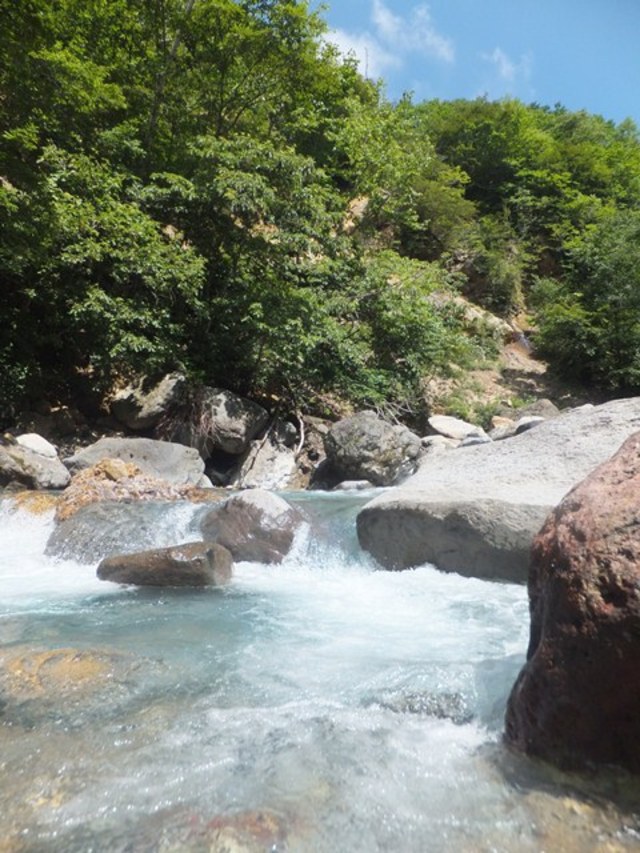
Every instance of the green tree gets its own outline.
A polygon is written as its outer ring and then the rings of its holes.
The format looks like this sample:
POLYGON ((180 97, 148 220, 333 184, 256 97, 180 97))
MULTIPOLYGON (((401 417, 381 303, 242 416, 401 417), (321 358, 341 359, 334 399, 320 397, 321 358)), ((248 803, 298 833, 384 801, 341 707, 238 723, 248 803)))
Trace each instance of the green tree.
POLYGON ((640 387, 640 211, 622 211, 613 214, 588 230, 584 237, 574 242, 571 248, 566 277, 562 282, 540 282, 535 293, 540 319, 539 345, 542 352, 554 360, 560 372, 586 380, 611 391, 637 391, 640 387))
POLYGON ((203 260, 176 235, 164 231, 127 194, 123 178, 85 155, 72 154, 51 146, 45 148, 39 164, 41 180, 29 193, 4 182, 1 195, 5 226, 0 244, 0 271, 4 284, 0 298, 5 324, 0 352, 0 360, 11 375, 2 391, 5 406, 22 393, 37 396, 47 393, 63 394, 91 385, 96 391, 106 390, 114 376, 186 365, 188 358, 187 315, 200 312, 199 296, 203 274, 203 260))

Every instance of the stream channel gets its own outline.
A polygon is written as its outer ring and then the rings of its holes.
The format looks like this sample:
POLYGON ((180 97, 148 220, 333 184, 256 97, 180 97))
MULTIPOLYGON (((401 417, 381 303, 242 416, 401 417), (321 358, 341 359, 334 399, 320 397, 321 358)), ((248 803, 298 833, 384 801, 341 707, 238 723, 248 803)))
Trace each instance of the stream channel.
POLYGON ((285 496, 306 514, 310 525, 281 566, 237 563, 232 581, 224 590, 137 589, 101 582, 94 576, 102 537, 115 535, 130 550, 196 540, 202 507, 186 504, 130 504, 127 525, 86 531, 87 541, 96 543, 95 561, 83 563, 44 556, 45 546, 54 524, 51 514, 32 515, 5 500, 0 503, 0 852, 29 851, 162 851, 348 853, 448 851, 610 851, 640 849, 637 787, 622 773, 570 776, 511 753, 501 742, 506 697, 524 659, 528 638, 528 605, 525 587, 466 578, 426 566, 398 573, 379 570, 356 545, 355 515, 373 493, 361 494, 290 493, 285 496))

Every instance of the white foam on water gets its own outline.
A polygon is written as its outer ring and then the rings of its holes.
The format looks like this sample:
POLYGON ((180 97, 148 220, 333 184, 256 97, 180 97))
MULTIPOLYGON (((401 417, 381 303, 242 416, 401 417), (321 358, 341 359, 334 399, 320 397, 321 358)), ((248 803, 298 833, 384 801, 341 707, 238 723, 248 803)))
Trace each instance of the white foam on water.
POLYGON ((58 560, 44 555, 46 544, 54 525, 53 511, 38 515, 17 508, 9 501, 3 501, 0 505, 0 611, 10 612, 14 608, 21 609, 56 607, 60 600, 81 597, 105 589, 95 576, 95 566, 81 565, 71 560, 58 560))
MULTIPOLYGON (((13 644, 115 651, 111 687, 96 694, 42 694, 7 709, 0 718, 6 785, 0 785, 0 835, 21 824, 39 849, 66 851, 150 849, 200 850, 191 830, 221 816, 266 808, 283 817, 290 833, 287 848, 298 853, 479 850, 540 850, 521 792, 504 778, 490 754, 499 749, 505 700, 525 653, 528 636, 528 607, 525 587, 463 577, 426 566, 403 572, 383 572, 353 547, 353 528, 345 541, 332 541, 330 518, 320 537, 307 528, 281 565, 239 563, 226 591, 135 590, 97 581, 94 566, 45 557, 44 550, 53 525, 52 516, 33 516, 0 503, 0 639, 9 650, 13 644)), ((168 510, 157 538, 166 543, 194 538, 193 507, 168 510)), ((319 507, 328 514, 349 502, 342 496, 319 507)))

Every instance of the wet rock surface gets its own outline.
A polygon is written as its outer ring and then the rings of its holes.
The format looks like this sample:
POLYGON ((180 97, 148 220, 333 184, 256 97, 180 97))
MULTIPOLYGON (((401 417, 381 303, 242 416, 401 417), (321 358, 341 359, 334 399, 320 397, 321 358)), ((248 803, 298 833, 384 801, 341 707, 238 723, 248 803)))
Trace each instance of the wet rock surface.
POLYGON ((220 495, 211 489, 203 489, 190 485, 177 485, 144 473, 136 464, 126 462, 121 459, 105 459, 91 466, 73 475, 71 482, 58 501, 56 512, 56 521, 66 521, 85 506, 102 501, 168 501, 189 500, 193 502, 204 502, 220 500, 220 495))
POLYGON ((195 542, 172 547, 109 557, 102 560, 97 569, 97 576, 102 580, 123 584, 164 587, 185 586, 195 587, 224 585, 230 580, 232 573, 232 557, 227 549, 216 543, 195 542))
POLYGON ((440 719, 449 719, 460 726, 473 720, 473 713, 464 697, 460 694, 447 692, 439 693, 425 691, 421 692, 395 693, 383 694, 368 701, 365 705, 377 705, 382 708, 397 713, 403 713, 440 719))
POLYGON ((236 495, 206 514, 201 523, 201 530, 205 540, 217 542, 229 550, 236 561, 252 561, 268 563, 279 563, 290 550, 296 533, 304 522, 301 515, 283 499, 266 491, 254 489, 236 495))
POLYGON ((93 564, 108 556, 174 545, 176 540, 167 524, 168 514, 174 513, 179 515, 184 504, 178 501, 170 503, 150 500, 132 502, 102 501, 84 506, 69 518, 57 524, 49 537, 45 551, 46 555, 66 559, 73 559, 82 563, 93 564))
POLYGON ((629 438, 617 453, 572 490, 548 518, 533 545, 529 585, 531 629, 527 661, 510 695, 506 718, 506 739, 519 750, 571 767, 595 763, 614 763, 640 773, 640 525, 640 432, 629 438))
MULTIPOLYGON (((9 724, 28 728, 50 722, 75 727, 99 711, 106 716, 116 711, 119 704, 131 698, 133 680, 138 677, 142 662, 122 653, 105 649, 87 649, 66 647, 49 649, 43 649, 21 646, 4 649, 0 654, 0 724, 9 724)), ((148 661, 144 664, 149 671, 158 664, 148 661)))

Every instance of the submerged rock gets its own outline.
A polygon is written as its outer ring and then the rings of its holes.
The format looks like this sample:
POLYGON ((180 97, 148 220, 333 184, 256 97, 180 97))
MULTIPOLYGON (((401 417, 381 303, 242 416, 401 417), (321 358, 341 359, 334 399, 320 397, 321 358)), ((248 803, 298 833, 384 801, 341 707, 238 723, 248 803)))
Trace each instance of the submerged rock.
POLYGON ((118 554, 135 552, 156 547, 170 546, 176 542, 175 524, 170 520, 184 514, 184 503, 160 501, 121 502, 113 501, 102 501, 84 506, 69 518, 57 524, 50 536, 45 549, 47 555, 89 564, 94 564, 105 557, 118 554))
POLYGON ((426 691, 417 693, 396 693, 384 695, 371 700, 366 704, 378 706, 396 713, 404 713, 450 720, 459 725, 470 722, 473 718, 473 714, 463 696, 458 693, 438 693, 426 691))
MULTIPOLYGON (((124 697, 130 694, 132 680, 140 663, 133 658, 116 651, 73 648, 36 649, 22 646, 9 648, 0 654, 0 676, 1 718, 10 724, 28 727, 53 720, 76 726, 79 713, 93 712, 96 708, 115 710, 124 697)), ((151 662, 146 660, 146 670, 151 669, 151 662)))
POLYGON ((177 546, 109 557, 102 560, 97 569, 98 578, 116 583, 149 586, 221 586, 230 580, 232 572, 232 558, 228 550, 220 545, 212 542, 195 542, 177 546))
POLYGON ((617 764, 640 773, 640 536, 640 433, 635 434, 625 442, 618 452, 569 493, 548 519, 534 542, 529 580, 531 630, 527 661, 510 695, 506 718, 506 739, 524 752, 572 767, 592 762, 617 764))
POLYGON ((183 806, 166 809, 150 813, 133 832, 133 849, 156 850, 158 837, 163 839, 162 850, 171 851, 199 851, 210 853, 276 853, 290 849, 292 822, 269 810, 261 809, 209 816, 183 806))
POLYGON ((201 529, 205 540, 217 542, 229 550, 236 561, 253 561, 267 563, 279 563, 290 550, 296 533, 302 525, 302 519, 299 513, 284 500, 276 495, 260 489, 243 492, 230 498, 223 504, 209 511, 202 520, 201 529))

